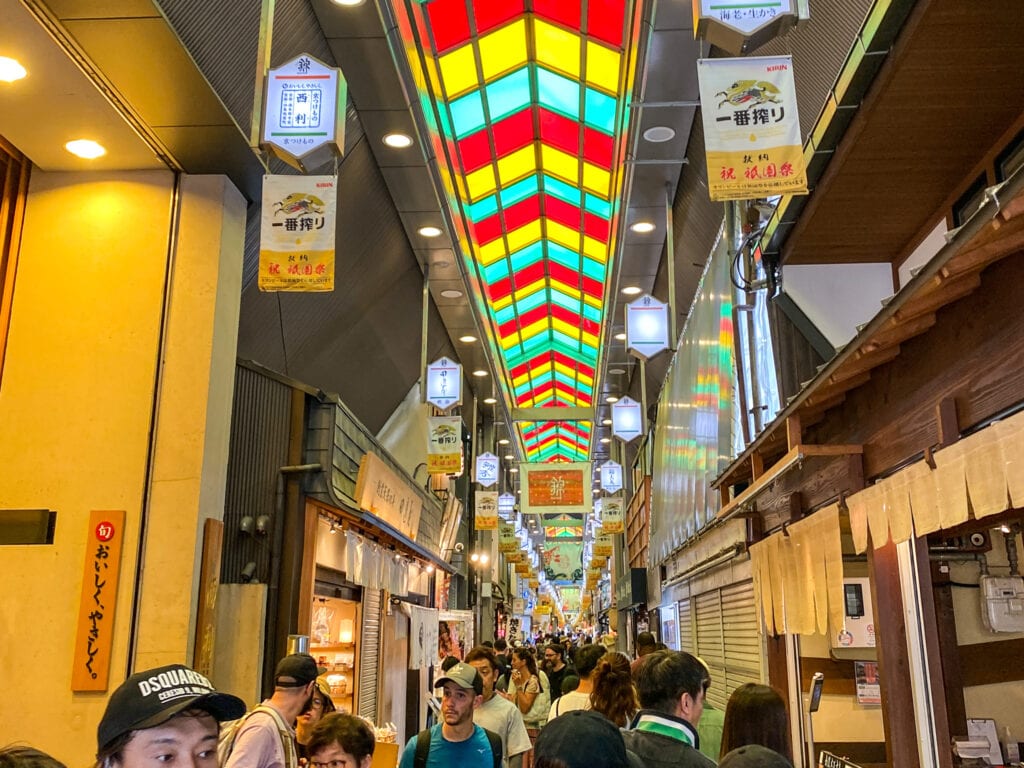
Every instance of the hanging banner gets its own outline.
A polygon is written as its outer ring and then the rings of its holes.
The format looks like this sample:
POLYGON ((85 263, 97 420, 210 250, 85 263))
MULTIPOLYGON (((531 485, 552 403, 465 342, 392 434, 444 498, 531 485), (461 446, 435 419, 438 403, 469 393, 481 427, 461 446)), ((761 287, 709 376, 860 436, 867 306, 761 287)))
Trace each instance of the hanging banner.
POLYGON ((807 194, 807 184, 791 56, 698 60, 698 74, 706 147, 709 196, 714 201, 757 198, 785 194, 807 194))
POLYGON ((519 543, 514 526, 504 523, 499 523, 499 534, 498 549, 500 553, 509 554, 518 551, 519 543))
POLYGON ((642 405, 627 396, 612 404, 611 408, 613 425, 612 430, 613 436, 627 443, 641 435, 643 430, 642 411, 642 405))
POLYGON ((475 464, 475 481, 483 487, 487 488, 496 484, 498 480, 499 464, 499 458, 495 455, 488 452, 478 455, 475 464))
POLYGON ((428 440, 427 471, 431 474, 449 474, 456 475, 461 474, 463 453, 462 446, 462 440, 461 417, 439 416, 441 417, 428 417, 428 440))
POLYGON ((499 525, 498 506, 498 495, 496 491, 476 491, 475 496, 475 529, 479 531, 482 530, 497 530, 499 525))
POLYGON ((593 554, 595 559, 602 556, 611 556, 613 552, 613 541, 611 535, 604 534, 602 529, 598 533, 595 537, 593 548, 593 554))
POLYGON ((462 402, 462 366, 444 356, 428 365, 426 373, 426 393, 425 400, 441 410, 446 411, 462 402))
POLYGON ((410 618, 409 669, 421 669, 432 665, 438 653, 438 637, 439 623, 438 610, 409 604, 410 618))
POLYGON ((531 577, 528 581, 528 588, 535 589, 539 588, 539 578, 535 577, 531 577))
POLYGON ((336 207, 337 177, 331 176, 266 175, 263 183, 258 289, 267 292, 325 292, 334 290, 336 207))
POLYGON ((616 462, 609 460, 599 466, 601 487, 603 491, 610 493, 614 493, 622 489, 623 485, 622 466, 616 462))
POLYGON ((114 634, 114 618, 118 591, 121 553, 124 539, 126 511, 122 510, 92 511, 89 519, 74 654, 72 664, 71 691, 107 691, 109 671, 114 634))
POLYGON ((620 493, 619 495, 607 497, 603 500, 601 520, 602 520, 601 530, 606 534, 615 534, 624 532, 624 498, 620 493))
POLYGON ((669 323, 668 306, 649 295, 644 295, 625 306, 626 348, 629 353, 644 360, 649 360, 661 352, 669 348, 669 323))
POLYGON ((521 474, 523 488, 520 502, 522 514, 557 513, 564 512, 585 514, 593 507, 591 462, 578 462, 553 465, 549 464, 523 464, 521 474))
POLYGON ((515 496, 509 493, 503 493, 498 498, 498 512, 501 517, 506 520, 510 520, 513 518, 515 509, 515 496))
POLYGON ((801 0, 730 0, 726 2, 719 0, 693 0, 695 37, 703 38, 735 55, 741 55, 747 51, 756 49, 773 37, 782 34, 799 21, 801 0))
POLYGON ((583 577, 583 543, 576 541, 558 541, 546 543, 543 548, 543 568, 548 581, 556 583, 569 583, 577 581, 583 577))
POLYGON ((518 549, 512 552, 505 553, 505 558, 507 563, 516 564, 514 563, 525 562, 525 555, 518 549))
POLYGON ((522 576, 528 576, 530 572, 530 567, 529 563, 525 562, 519 562, 515 564, 515 574, 522 576))

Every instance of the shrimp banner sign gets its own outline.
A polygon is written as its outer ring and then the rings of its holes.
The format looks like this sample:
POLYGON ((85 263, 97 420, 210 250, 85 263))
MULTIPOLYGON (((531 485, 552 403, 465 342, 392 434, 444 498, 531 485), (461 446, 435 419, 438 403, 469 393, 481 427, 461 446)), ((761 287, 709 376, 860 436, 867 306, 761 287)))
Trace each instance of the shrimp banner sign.
POLYGON ((334 291, 337 176, 268 175, 264 177, 258 286, 261 291, 324 292, 334 291))
POLYGON ((705 134, 709 194, 712 201, 748 199, 785 194, 807 194, 807 183, 791 56, 727 59, 702 59, 697 62, 702 116, 705 134))

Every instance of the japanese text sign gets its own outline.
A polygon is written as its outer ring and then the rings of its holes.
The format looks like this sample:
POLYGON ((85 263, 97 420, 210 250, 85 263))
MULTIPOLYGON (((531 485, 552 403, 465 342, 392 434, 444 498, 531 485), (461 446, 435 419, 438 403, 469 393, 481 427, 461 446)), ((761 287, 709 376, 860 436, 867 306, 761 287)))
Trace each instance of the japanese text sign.
POLYGON ((355 496, 362 510, 368 511, 410 539, 415 540, 418 533, 422 502, 417 492, 412 488, 376 454, 369 452, 361 459, 356 485, 355 496))
POLYGON ((475 464, 475 481, 485 488, 495 485, 498 479, 499 463, 499 458, 495 455, 488 452, 477 456, 475 464))
POLYGON ((705 138, 710 199, 718 201, 765 197, 783 194, 806 194, 807 183, 791 56, 728 59, 702 59, 698 61, 698 74, 705 138))
POLYGON ((444 474, 457 475, 461 474, 462 468, 463 451, 461 418, 457 416, 451 417, 428 417, 428 442, 427 471, 431 474, 444 474))
POLYGON ((426 402, 430 403, 440 409, 446 411, 462 402, 462 366, 446 357, 443 357, 428 365, 426 373, 426 402))
POLYGON ((121 555, 124 537, 125 510, 111 511, 92 511, 90 515, 84 562, 83 577, 72 672, 72 691, 105 691, 108 687, 110 659, 113 640, 113 624, 117 595, 121 555))
POLYGON ((474 498, 475 502, 475 530, 497 530, 499 525, 498 508, 498 493, 495 491, 477 491, 474 498))
POLYGON ((771 38, 781 34, 799 20, 799 0, 716 0, 693 0, 695 37, 700 37, 738 56, 758 47, 771 38))
POLYGON ((611 496, 604 499, 601 518, 602 525, 602 529, 605 534, 622 533, 624 530, 624 500, 622 494, 615 496, 611 496))
POLYGON ((609 460, 599 466, 601 487, 605 492, 614 493, 622 489, 622 466, 616 462, 609 460))
POLYGON ((628 443, 643 433, 642 405, 628 397, 624 397, 611 405, 612 419, 612 432, 615 437, 628 443))
POLYGON ((647 360, 669 348, 669 307, 647 294, 625 306, 626 347, 628 352, 637 357, 647 360))
POLYGON ((522 465, 523 487, 521 501, 521 511, 525 514, 575 512, 584 514, 592 508, 591 462, 572 463, 522 465))
POLYGON ((343 154, 347 84, 339 69, 330 67, 308 54, 303 54, 267 72, 261 140, 264 147, 300 170, 305 171, 343 154))
POLYGON ((504 519, 509 520, 513 517, 515 508, 515 497, 509 493, 503 493, 498 498, 498 511, 500 516, 504 519))
POLYGON ((263 180, 262 211, 258 287, 262 291, 320 292, 333 291, 334 283, 337 178, 333 176, 306 176, 266 175, 263 180))
POLYGON ((499 523, 499 539, 498 548, 499 552, 506 554, 510 554, 518 551, 519 543, 514 526, 504 523, 499 523))

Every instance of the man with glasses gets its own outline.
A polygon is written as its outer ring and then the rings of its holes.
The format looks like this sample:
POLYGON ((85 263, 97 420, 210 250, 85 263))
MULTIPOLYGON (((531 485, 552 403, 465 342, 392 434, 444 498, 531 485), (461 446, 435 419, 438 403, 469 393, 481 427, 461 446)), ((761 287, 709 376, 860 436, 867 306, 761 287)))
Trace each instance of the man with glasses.
POLYGON ((375 745, 375 737, 372 729, 363 719, 344 713, 335 712, 326 715, 314 726, 308 748, 310 756, 308 764, 310 768, 370 768, 375 745))
POLYGON ((550 685, 550 694, 552 703, 562 695, 562 681, 572 671, 565 662, 565 647, 558 642, 552 642, 544 647, 544 666, 550 685))
POLYGON ((639 756, 647 768, 714 768, 715 763, 699 751, 699 737, 696 729, 703 711, 705 695, 711 681, 707 670, 697 659, 688 653, 668 650, 661 650, 647 655, 634 677, 641 709, 630 730, 623 731, 623 737, 627 748, 639 756))

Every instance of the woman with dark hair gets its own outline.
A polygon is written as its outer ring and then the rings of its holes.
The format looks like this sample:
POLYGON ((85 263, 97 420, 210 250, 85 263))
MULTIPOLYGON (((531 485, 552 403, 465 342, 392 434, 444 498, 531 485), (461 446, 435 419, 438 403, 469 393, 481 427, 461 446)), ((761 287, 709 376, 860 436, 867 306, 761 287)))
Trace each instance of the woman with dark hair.
POLYGON ((310 765, 314 768, 325 768, 336 765, 341 765, 347 768, 369 768, 375 747, 375 738, 373 730, 365 721, 358 717, 345 713, 333 712, 326 715, 314 726, 308 746, 310 765))
POLYGON ((779 693, 769 686, 747 683, 736 689, 728 701, 724 718, 720 758, 732 750, 745 745, 760 745, 781 754, 788 760, 792 759, 790 744, 790 731, 785 703, 779 693))
POLYGON ((330 696, 329 687, 323 678, 318 678, 313 691, 310 707, 305 713, 299 715, 295 723, 297 752, 298 756, 303 765, 310 755, 308 748, 315 727, 326 714, 334 712, 336 708, 330 696))
MULTIPOLYGON (((550 684, 544 672, 538 670, 534 656, 528 647, 517 647, 513 653, 509 676, 508 693, 503 695, 517 705, 523 716, 523 720, 532 745, 546 722, 551 703, 550 684)), ((523 768, 532 768, 532 749, 524 755, 523 768)))
POLYGON ((590 701, 592 709, 602 714, 621 728, 626 727, 639 708, 635 689, 633 684, 629 659, 622 653, 614 652, 603 655, 597 663, 593 675, 593 688, 590 701))

